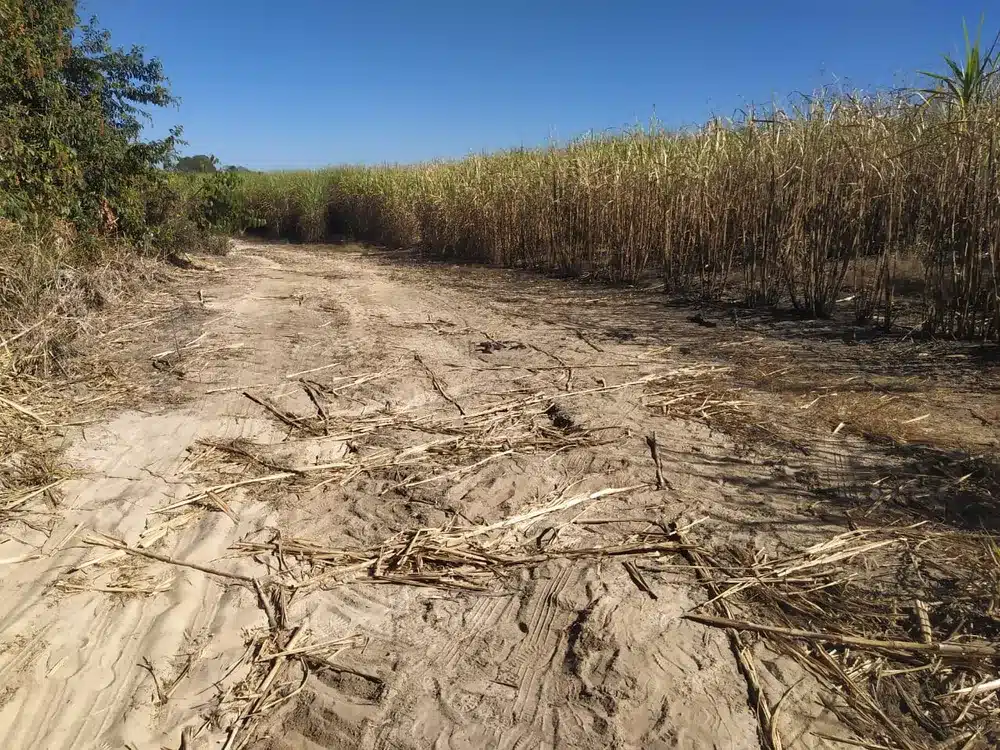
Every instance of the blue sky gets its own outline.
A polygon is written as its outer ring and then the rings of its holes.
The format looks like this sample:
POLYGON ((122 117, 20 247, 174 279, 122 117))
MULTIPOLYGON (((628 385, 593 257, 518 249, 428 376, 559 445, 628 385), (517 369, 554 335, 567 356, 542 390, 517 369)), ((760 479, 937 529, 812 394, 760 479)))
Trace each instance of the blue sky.
MULTIPOLYGON (((825 3, 814 0, 712 0, 701 2, 658 0, 273 0, 81 0, 80 15, 97 15, 119 45, 138 44, 162 60, 181 107, 154 112, 154 135, 182 124, 190 153, 215 153, 222 161, 262 169, 312 167, 342 163, 411 162, 544 142, 648 121, 653 114, 670 127, 698 124, 713 114, 728 116, 748 101, 762 101, 840 79, 861 88, 914 82, 913 70, 940 67, 940 53, 961 50, 963 16, 974 31, 988 0, 847 0, 825 3)), ((987 15, 984 38, 1000 24, 1000 6, 987 15)))

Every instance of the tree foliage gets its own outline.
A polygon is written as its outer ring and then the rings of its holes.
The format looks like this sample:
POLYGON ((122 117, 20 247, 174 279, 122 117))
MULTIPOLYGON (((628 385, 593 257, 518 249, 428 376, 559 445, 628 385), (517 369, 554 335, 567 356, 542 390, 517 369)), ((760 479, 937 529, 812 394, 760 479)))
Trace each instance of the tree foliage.
POLYGON ((141 48, 119 49, 112 46, 109 33, 100 29, 95 20, 81 26, 74 0, 0 0, 0 217, 30 226, 61 217, 84 230, 113 230, 135 239, 146 233, 148 202, 164 179, 161 169, 172 157, 179 142, 179 129, 160 140, 143 141, 141 135, 145 107, 174 105, 160 61, 146 58, 141 48))
POLYGON ((213 173, 218 171, 219 160, 213 155, 193 155, 178 158, 174 166, 174 171, 185 173, 213 173))

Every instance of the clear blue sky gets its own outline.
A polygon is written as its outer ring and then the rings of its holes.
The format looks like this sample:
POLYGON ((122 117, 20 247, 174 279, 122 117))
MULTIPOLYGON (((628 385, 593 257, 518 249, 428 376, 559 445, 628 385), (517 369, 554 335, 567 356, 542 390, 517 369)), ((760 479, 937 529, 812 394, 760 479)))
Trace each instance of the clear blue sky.
POLYGON ((839 79, 864 87, 913 82, 913 70, 940 66, 940 53, 960 51, 963 15, 974 30, 984 9, 988 10, 984 36, 991 36, 1000 21, 1000 6, 985 0, 756 0, 705 0, 701 2, 662 0, 151 0, 81 0, 81 16, 97 15, 119 45, 139 44, 162 59, 181 108, 156 112, 152 133, 164 133, 171 124, 183 125, 189 153, 215 153, 222 161, 261 169, 311 167, 340 163, 410 162, 569 138, 591 130, 618 128, 657 117, 669 126, 693 125, 714 114, 730 115, 746 101, 762 101, 839 79))

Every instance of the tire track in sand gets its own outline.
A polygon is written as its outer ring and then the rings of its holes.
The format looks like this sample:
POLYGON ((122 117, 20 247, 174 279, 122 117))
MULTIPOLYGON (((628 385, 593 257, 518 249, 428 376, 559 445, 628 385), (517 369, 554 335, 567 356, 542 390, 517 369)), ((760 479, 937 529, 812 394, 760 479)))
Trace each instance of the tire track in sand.
POLYGON ((561 612, 559 598, 573 577, 573 568, 567 564, 543 585, 533 591, 527 603, 528 617, 522 621, 527 636, 514 648, 505 666, 517 685, 517 694, 508 714, 511 724, 528 722, 534 727, 546 690, 546 679, 550 672, 549 667, 557 653, 574 616, 569 612, 561 612))

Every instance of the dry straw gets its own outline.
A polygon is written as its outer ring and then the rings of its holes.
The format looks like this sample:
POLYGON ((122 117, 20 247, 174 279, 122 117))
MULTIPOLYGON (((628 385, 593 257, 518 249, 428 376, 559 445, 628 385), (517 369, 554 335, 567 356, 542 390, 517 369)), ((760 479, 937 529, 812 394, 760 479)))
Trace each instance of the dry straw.
POLYGON ((851 287, 857 318, 894 318, 894 288, 904 282, 922 288, 926 329, 971 337, 1000 337, 997 267, 1000 212, 996 198, 1000 103, 985 100, 951 118, 939 107, 919 106, 906 94, 867 95, 822 90, 814 95, 728 121, 714 120, 696 132, 674 133, 655 126, 618 135, 588 137, 565 146, 475 156, 456 162, 405 167, 354 168, 252 175, 241 184, 239 200, 271 233, 311 240, 346 236, 391 247, 419 247, 430 255, 631 282, 658 274, 669 289, 693 289, 708 297, 735 296, 752 304, 784 302, 813 315, 828 315, 845 284, 851 287), (918 278, 898 278, 917 256, 918 278))
POLYGON ((832 690, 826 705, 854 735, 833 738, 845 743, 908 750, 992 747, 1000 733, 1000 681, 996 680, 1000 658, 998 593, 1000 576, 996 541, 987 535, 954 531, 925 524, 848 531, 823 542, 778 558, 737 549, 706 558, 704 569, 714 591, 712 601, 688 615, 691 620, 747 637, 762 636, 771 648, 790 655, 832 690), (725 604, 725 616, 704 614, 705 607, 725 604))

